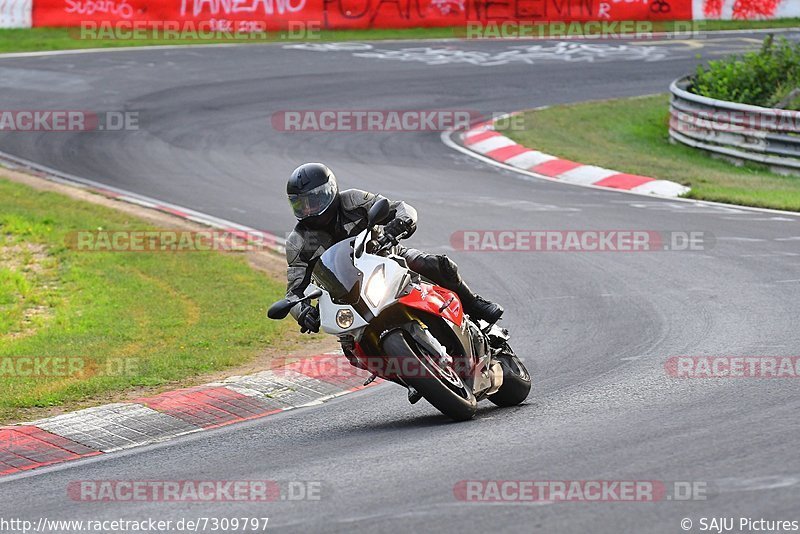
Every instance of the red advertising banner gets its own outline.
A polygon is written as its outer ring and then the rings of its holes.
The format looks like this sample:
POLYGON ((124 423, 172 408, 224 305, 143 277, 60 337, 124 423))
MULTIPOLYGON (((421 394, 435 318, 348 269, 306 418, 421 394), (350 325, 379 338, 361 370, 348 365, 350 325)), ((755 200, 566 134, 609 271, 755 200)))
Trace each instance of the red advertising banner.
POLYGON ((692 20, 692 0, 35 0, 33 10, 33 26, 79 27, 88 23, 140 22, 158 24, 170 23, 183 24, 188 22, 209 24, 212 30, 241 31, 256 31, 286 29, 297 23, 315 24, 322 28, 392 28, 446 26, 461 26, 478 21, 571 22, 641 20, 692 20))

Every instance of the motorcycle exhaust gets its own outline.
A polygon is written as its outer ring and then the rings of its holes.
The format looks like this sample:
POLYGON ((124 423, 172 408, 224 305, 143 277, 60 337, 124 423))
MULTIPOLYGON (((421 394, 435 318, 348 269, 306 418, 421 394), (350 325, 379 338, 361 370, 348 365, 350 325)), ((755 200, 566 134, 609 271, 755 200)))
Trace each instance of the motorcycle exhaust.
POLYGON ((491 377, 491 386, 486 393, 487 396, 491 395, 495 393, 499 390, 503 383, 503 377, 504 375, 502 365, 496 361, 491 364, 489 368, 489 372, 491 377))

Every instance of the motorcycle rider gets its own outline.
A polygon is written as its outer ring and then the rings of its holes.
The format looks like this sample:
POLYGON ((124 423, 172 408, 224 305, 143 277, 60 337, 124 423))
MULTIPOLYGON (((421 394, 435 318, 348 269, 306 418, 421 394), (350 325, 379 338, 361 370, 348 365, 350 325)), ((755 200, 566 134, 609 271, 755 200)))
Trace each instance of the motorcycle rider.
MULTIPOLYGON (((289 201, 298 222, 286 241, 287 277, 287 298, 302 298, 310 280, 315 262, 331 245, 361 233, 367 226, 367 212, 382 196, 356 189, 350 189, 340 192, 333 172, 322 163, 305 163, 294 170, 286 184, 289 201)), ((494 323, 502 316, 504 308, 473 293, 460 276, 457 265, 445 255, 435 255, 399 246, 396 253, 406 259, 409 268, 440 286, 455 292, 461 301, 465 312, 472 318, 494 323)), ((417 214, 414 208, 402 201, 390 201, 390 218, 384 227, 384 232, 396 238, 402 234, 408 237, 416 230, 417 214)), ((318 332, 320 328, 320 317, 318 309, 307 302, 301 302, 290 311, 301 327, 302 332, 318 332)))

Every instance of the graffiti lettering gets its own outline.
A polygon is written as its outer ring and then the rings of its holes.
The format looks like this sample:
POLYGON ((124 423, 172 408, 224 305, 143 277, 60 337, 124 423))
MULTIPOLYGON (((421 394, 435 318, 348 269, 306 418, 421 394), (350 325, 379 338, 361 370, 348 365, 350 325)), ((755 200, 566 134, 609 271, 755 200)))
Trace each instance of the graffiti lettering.
MULTIPOLYGON (((338 29, 441 27, 461 28, 473 23, 496 23, 511 22, 569 24, 573 22, 691 20, 693 16, 693 1, 700 8, 706 3, 717 2, 721 5, 742 5, 738 13, 767 12, 773 2, 781 16, 790 16, 788 5, 794 6, 799 0, 736 0, 37 0, 33 5, 33 18, 38 26, 79 26, 87 20, 157 22, 167 20, 187 20, 211 22, 218 28, 229 28, 234 21, 253 21, 270 31, 286 29, 290 23, 312 22, 321 28, 338 29)), ((0 0, 0 22, 9 5, 14 6, 31 0, 0 0)))
MULTIPOLYGON (((322 0, 325 27, 335 27, 338 20, 356 21, 365 20, 371 27, 378 18, 383 16, 408 20, 420 20, 453 17, 459 21, 486 20, 510 20, 514 19, 535 20, 558 20, 591 19, 599 17, 599 7, 594 0, 322 0)), ((613 0, 614 2, 625 1, 643 2, 641 0, 613 0)))
POLYGON ((96 13, 104 13, 114 15, 126 19, 131 19, 133 15, 133 7, 127 3, 127 0, 122 0, 119 4, 111 0, 88 0, 84 1, 70 0, 66 0, 66 6, 64 10, 67 13, 75 13, 83 15, 92 15, 96 13))
POLYGON ((797 16, 800 12, 800 8, 791 5, 791 0, 704 0, 703 5, 703 14, 707 17, 711 18, 734 19, 753 19, 770 18, 778 16, 797 16), (786 12, 781 15, 777 12, 783 8, 786 12))
POLYGON ((227 15, 242 13, 255 13, 260 11, 265 15, 292 13, 302 11, 306 4, 306 0, 181 0, 180 12, 183 17, 189 14, 194 17, 206 12, 214 16, 222 14, 227 15))

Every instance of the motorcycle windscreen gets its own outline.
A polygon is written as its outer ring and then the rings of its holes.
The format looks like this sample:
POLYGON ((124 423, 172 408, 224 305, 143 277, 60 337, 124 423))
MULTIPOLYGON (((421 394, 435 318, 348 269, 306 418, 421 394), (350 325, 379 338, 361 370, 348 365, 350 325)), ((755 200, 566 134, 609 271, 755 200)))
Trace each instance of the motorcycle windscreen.
POLYGON ((360 294, 361 273, 354 265, 354 245, 355 239, 351 238, 340 242, 327 249, 315 264, 313 271, 313 276, 319 286, 326 290, 334 302, 345 304, 354 304, 359 300, 360 294))

